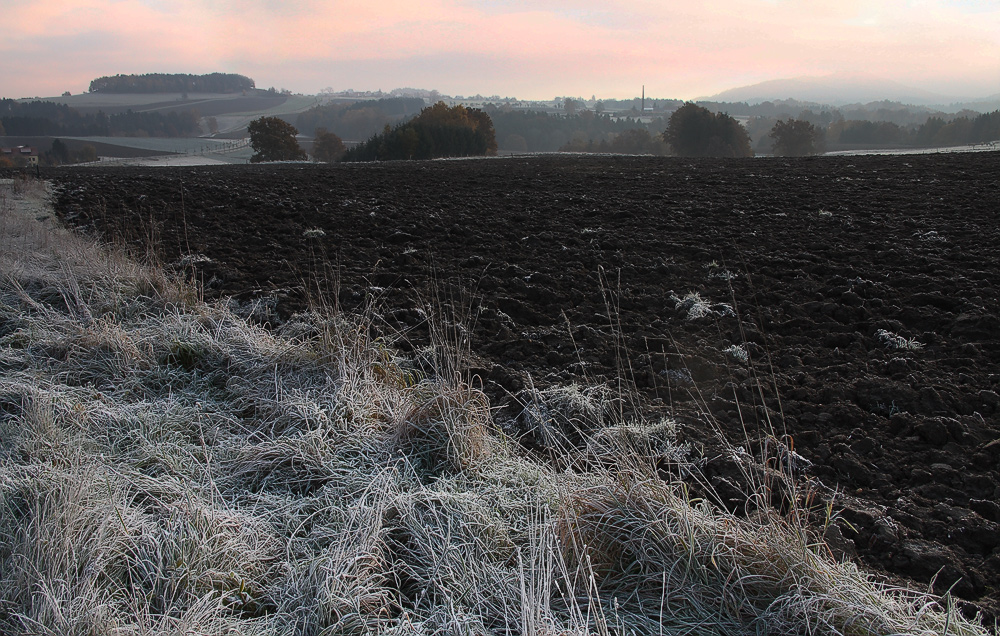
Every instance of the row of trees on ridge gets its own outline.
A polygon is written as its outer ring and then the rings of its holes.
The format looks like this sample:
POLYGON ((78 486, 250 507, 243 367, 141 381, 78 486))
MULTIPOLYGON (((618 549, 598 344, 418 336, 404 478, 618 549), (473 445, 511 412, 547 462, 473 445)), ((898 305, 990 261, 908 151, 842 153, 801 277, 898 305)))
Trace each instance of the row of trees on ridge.
POLYGON ((89 88, 90 92, 123 94, 140 93, 198 92, 203 93, 232 93, 255 89, 255 83, 253 79, 239 74, 215 73, 200 75, 151 73, 107 76, 99 77, 91 81, 89 88))
POLYGON ((162 112, 137 112, 129 111, 107 115, 102 112, 84 114, 67 105, 44 101, 22 102, 10 99, 0 99, 0 124, 8 136, 137 136, 170 137, 193 136, 201 133, 198 113, 193 110, 162 112))
MULTIPOLYGON (((313 144, 313 156, 319 161, 363 161, 478 156, 494 155, 497 151, 495 132, 489 116, 481 110, 469 108, 459 105, 451 107, 440 102, 424 109, 414 118, 393 128, 386 124, 382 133, 374 135, 362 144, 348 150, 339 136, 323 127, 316 129, 313 144)), ((302 160, 307 156, 296 140, 297 128, 277 117, 263 117, 251 122, 248 128, 250 144, 255 151, 250 162, 302 160)))
MULTIPOLYGON (((759 104, 698 102, 698 107, 739 120, 750 134, 752 150, 767 153, 775 150, 775 138, 770 134, 778 122, 803 121, 813 125, 815 151, 871 147, 931 147, 983 143, 1000 139, 1000 126, 995 113, 982 114, 966 110, 953 115, 887 101, 833 109, 790 99, 759 104)), ((667 128, 669 115, 660 110, 654 118, 641 117, 639 100, 620 102, 597 102, 591 109, 579 100, 567 99, 560 113, 516 109, 508 103, 487 104, 482 108, 490 117, 494 126, 499 150, 515 152, 615 152, 661 154, 669 151, 659 137, 667 128), (609 114, 604 108, 610 104, 619 114, 609 114), (641 133, 625 131, 647 131, 649 138, 641 133)), ((404 120, 421 108, 420 98, 396 98, 322 105, 300 114, 296 123, 301 131, 323 127, 347 140, 360 141, 404 120)), ((686 104, 672 100, 658 100, 661 105, 668 104, 667 112, 676 112, 686 104)), ((789 152, 779 146, 777 153, 789 152)))
MULTIPOLYGON (((488 105, 483 109, 491 118, 494 124, 500 149, 515 152, 552 152, 562 150, 603 152, 621 136, 629 131, 642 130, 649 133, 651 139, 661 133, 667 124, 665 119, 657 118, 650 124, 644 124, 634 117, 613 117, 609 114, 588 110, 578 110, 574 112, 555 115, 539 111, 516 110, 509 107, 488 105), (603 141, 605 149, 600 149, 603 141)), ((646 150, 656 154, 657 148, 648 146, 646 150)), ((638 139, 630 139, 633 144, 638 139)))
POLYGON ((387 126, 382 133, 347 151, 343 157, 343 161, 362 161, 408 159, 423 159, 495 155, 497 151, 496 136, 492 120, 484 111, 459 105, 449 107, 443 101, 423 109, 414 119, 392 127, 387 126))
MULTIPOLYGON (((517 117, 528 118, 532 114, 473 109, 439 103, 425 108, 413 119, 392 127, 386 124, 381 134, 376 134, 356 147, 346 150, 339 136, 324 128, 317 128, 313 154, 320 161, 362 161, 488 155, 497 152, 496 132, 492 117, 497 116, 508 122, 517 117)), ((747 127, 728 114, 715 112, 694 103, 686 103, 675 111, 666 122, 662 134, 654 135, 642 127, 627 128, 597 142, 578 135, 558 149, 565 151, 635 154, 670 154, 695 157, 750 157, 754 152, 747 127)), ((784 156, 801 156, 823 152, 832 134, 837 134, 837 143, 864 143, 893 144, 899 142, 898 126, 887 122, 834 122, 825 128, 807 120, 789 117, 775 121, 765 133, 774 154, 784 156)), ((959 143, 972 143, 1000 139, 1000 110, 971 119, 963 117, 948 122, 932 117, 915 132, 916 138, 927 141, 959 143)), ((266 160, 266 153, 258 153, 256 160, 266 160)), ((593 121, 604 120, 601 116, 592 116, 593 121)), ((561 119, 568 120, 581 115, 576 114, 561 119)))

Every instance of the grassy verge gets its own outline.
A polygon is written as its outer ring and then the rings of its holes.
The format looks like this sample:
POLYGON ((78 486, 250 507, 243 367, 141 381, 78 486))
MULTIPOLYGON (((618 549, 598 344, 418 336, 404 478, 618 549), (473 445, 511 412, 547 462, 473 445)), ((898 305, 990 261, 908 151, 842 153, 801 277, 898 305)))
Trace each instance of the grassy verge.
POLYGON ((372 337, 364 319, 314 312, 268 330, 243 318, 252 308, 198 302, 195 290, 59 229, 21 209, 45 195, 41 183, 0 183, 0 632, 6 634, 453 634, 763 634, 978 634, 984 631, 959 617, 949 602, 885 586, 849 563, 837 562, 795 514, 763 513, 747 520, 690 497, 682 481, 662 478, 664 462, 693 475, 669 422, 619 421, 604 392, 569 389, 539 391, 526 414, 553 455, 544 461, 526 455, 494 426, 487 397, 452 373, 429 376, 372 337))

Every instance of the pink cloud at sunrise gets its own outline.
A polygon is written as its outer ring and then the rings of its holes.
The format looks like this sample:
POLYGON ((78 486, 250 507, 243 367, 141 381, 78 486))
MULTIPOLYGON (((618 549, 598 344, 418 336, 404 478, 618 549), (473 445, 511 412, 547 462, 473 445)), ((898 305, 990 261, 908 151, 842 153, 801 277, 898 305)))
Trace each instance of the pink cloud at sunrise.
POLYGON ((612 3, 589 0, 455 0, 342 2, 254 0, 44 0, 5 7, 5 37, 0 40, 0 97, 47 96, 86 90, 92 78, 117 73, 235 72, 253 77, 259 87, 273 86, 311 94, 323 88, 387 89, 404 86, 435 88, 447 94, 487 93, 539 99, 562 95, 635 96, 643 83, 649 93, 664 97, 692 98, 755 82, 789 77, 861 73, 944 94, 976 97, 1000 93, 1000 4, 990 0, 885 0, 866 3, 854 0, 721 0, 698 3, 676 3, 630 0, 612 3))

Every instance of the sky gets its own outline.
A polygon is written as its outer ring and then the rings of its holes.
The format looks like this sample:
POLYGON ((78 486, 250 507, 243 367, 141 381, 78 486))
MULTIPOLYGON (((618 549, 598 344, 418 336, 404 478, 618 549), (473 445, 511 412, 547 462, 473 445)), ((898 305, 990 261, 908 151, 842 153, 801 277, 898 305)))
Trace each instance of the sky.
POLYGON ((644 84, 647 96, 692 99, 767 80, 802 77, 862 74, 949 96, 972 98, 1000 94, 1000 0, 369 0, 0 0, 3 27, 0 39, 0 97, 52 96, 86 91, 92 78, 114 74, 230 72, 251 76, 259 88, 273 87, 312 95, 326 88, 387 91, 399 87, 434 89, 449 95, 495 95, 547 100, 557 96, 624 98, 638 96, 644 84))

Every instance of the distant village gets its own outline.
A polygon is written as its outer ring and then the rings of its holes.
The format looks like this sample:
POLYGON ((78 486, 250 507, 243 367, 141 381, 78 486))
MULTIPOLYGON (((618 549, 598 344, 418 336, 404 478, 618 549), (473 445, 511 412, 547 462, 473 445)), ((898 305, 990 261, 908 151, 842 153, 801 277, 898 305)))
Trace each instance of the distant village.
POLYGON ((547 100, 524 100, 496 95, 486 96, 479 94, 468 96, 457 95, 453 96, 445 95, 435 90, 399 88, 386 92, 380 90, 370 91, 340 90, 326 89, 319 94, 330 100, 376 100, 390 98, 420 98, 428 105, 441 101, 450 106, 461 105, 474 108, 490 106, 526 111, 572 115, 582 110, 608 115, 613 119, 627 118, 647 124, 659 117, 667 116, 683 104, 683 100, 646 98, 644 86, 640 97, 624 100, 591 98, 560 96, 547 100))

